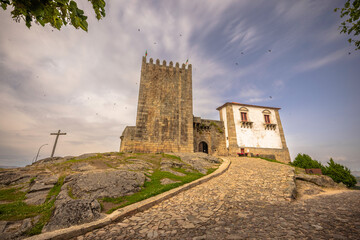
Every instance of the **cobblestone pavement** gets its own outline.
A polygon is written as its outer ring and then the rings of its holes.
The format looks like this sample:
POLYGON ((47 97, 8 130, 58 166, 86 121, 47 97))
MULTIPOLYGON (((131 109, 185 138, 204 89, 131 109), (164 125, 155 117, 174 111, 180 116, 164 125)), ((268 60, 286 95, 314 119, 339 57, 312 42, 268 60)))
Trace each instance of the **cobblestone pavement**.
POLYGON ((232 158, 232 163, 228 171, 222 175, 167 200, 143 212, 137 214, 120 222, 95 230, 77 238, 78 239, 207 239, 324 239, 360 239, 360 191, 347 191, 341 194, 323 195, 304 200, 289 201, 293 186, 293 171, 291 167, 254 158, 232 158))

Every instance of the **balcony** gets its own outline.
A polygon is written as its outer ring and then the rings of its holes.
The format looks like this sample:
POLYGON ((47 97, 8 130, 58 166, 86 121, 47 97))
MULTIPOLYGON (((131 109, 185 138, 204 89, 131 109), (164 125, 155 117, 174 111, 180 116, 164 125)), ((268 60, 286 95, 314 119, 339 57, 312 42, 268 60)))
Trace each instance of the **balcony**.
POLYGON ((265 130, 276 130, 276 124, 270 123, 265 123, 264 126, 265 126, 265 130))
POLYGON ((241 128, 252 128, 253 124, 253 122, 247 121, 240 121, 240 124, 241 128))

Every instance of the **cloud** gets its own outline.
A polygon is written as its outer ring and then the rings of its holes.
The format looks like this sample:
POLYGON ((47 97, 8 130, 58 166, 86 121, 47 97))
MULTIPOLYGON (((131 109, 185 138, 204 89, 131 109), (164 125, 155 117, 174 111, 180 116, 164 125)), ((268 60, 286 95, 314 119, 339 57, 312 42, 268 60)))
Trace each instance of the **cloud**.
POLYGON ((347 50, 341 49, 324 56, 313 60, 310 60, 306 62, 300 64, 294 68, 294 71, 301 72, 309 71, 317 69, 323 67, 339 60, 345 56, 347 50))
MULTIPOLYGON (((270 100, 269 95, 279 99, 292 89, 292 80, 301 72, 324 68, 339 62, 347 51, 337 45, 341 38, 334 37, 339 33, 334 30, 338 20, 328 13, 336 3, 326 4, 316 1, 276 1, 221 1, 132 1, 107 1, 107 17, 97 22, 90 4, 80 3, 88 15, 89 29, 88 34, 71 26, 63 27, 61 31, 35 25, 29 31, 23 22, 17 23, 11 20, 10 11, 4 11, 0 16, 0 103, 0 128, 0 163, 6 162, 10 165, 25 164, 32 159, 40 144, 49 143, 48 148, 44 148, 43 154, 49 154, 54 138, 48 134, 59 129, 69 134, 60 139, 57 154, 62 155, 74 155, 86 152, 115 151, 119 148, 119 137, 125 125, 135 125, 142 56, 147 49, 149 58, 184 63, 188 58, 193 67, 193 103, 194 115, 211 119, 218 119, 217 107, 228 101, 261 104, 270 100)), ((282 99, 277 105, 285 106, 292 101, 282 99)))

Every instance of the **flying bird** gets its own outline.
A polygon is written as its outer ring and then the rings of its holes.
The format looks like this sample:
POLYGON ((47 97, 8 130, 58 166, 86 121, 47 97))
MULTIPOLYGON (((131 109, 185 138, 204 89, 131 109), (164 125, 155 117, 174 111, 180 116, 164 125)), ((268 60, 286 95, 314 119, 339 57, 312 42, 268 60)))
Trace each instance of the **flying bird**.
POLYGON ((140 31, 140 29, 137 30, 140 31))
POLYGON ((241 52, 242 55, 245 53, 241 52))
POLYGON ((268 50, 268 52, 271 52, 271 50, 268 50))
POLYGON ((236 65, 238 65, 237 61, 235 64, 236 65))

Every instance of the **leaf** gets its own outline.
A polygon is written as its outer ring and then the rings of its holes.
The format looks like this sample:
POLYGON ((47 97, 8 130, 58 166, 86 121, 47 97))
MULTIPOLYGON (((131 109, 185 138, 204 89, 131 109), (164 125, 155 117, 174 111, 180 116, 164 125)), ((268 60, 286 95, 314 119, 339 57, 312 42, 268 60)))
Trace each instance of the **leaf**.
MULTIPOLYGON (((88 31, 87 15, 86 17, 84 10, 78 8, 77 4, 77 0, 7 0, 0 0, 0 4, 2 9, 6 10, 8 5, 14 8, 10 13, 14 21, 19 22, 23 19, 26 26, 30 29, 33 19, 38 24, 44 26, 48 24, 52 27, 60 30, 61 26, 66 25, 69 23, 77 29, 80 27, 83 31, 88 31)), ((94 10, 97 19, 100 19, 105 16, 105 0, 89 0, 94 10)))
POLYGON ((8 9, 7 8, 7 4, 2 2, 1 5, 1 6, 3 9, 4 10, 8 9))
POLYGON ((80 22, 80 26, 83 30, 87 32, 88 30, 88 24, 86 20, 84 20, 80 22))

